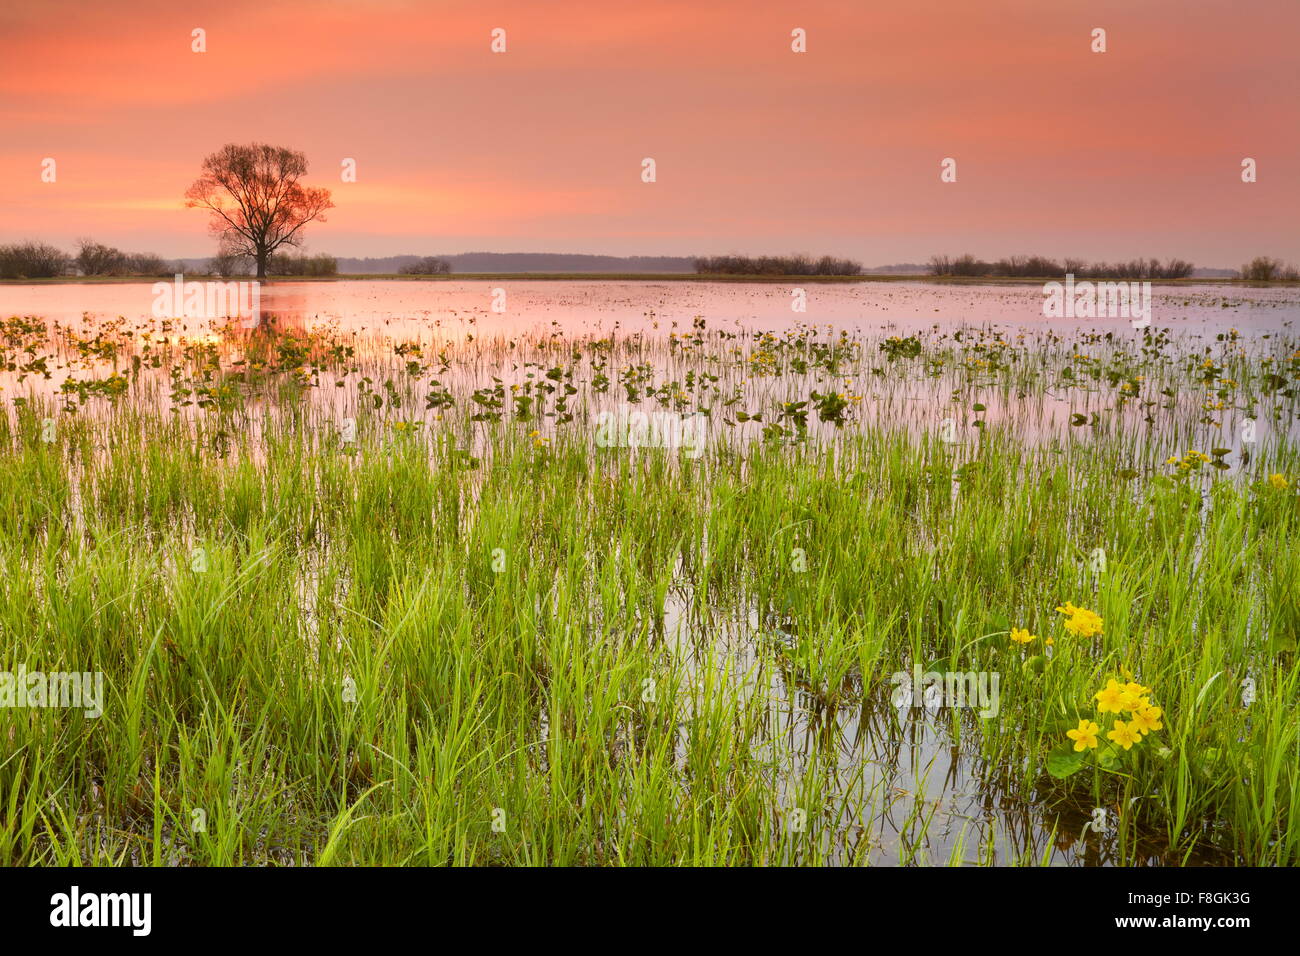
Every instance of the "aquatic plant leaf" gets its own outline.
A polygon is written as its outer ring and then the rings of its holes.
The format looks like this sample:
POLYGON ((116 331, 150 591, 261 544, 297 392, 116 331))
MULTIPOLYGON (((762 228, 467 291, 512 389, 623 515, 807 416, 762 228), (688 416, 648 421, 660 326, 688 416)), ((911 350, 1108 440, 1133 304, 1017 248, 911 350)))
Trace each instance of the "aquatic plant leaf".
POLYGON ((1059 746, 1050 753, 1047 760, 1047 769, 1050 775, 1058 779, 1065 779, 1083 768, 1086 757, 1086 752, 1076 752, 1071 744, 1067 743, 1059 746))

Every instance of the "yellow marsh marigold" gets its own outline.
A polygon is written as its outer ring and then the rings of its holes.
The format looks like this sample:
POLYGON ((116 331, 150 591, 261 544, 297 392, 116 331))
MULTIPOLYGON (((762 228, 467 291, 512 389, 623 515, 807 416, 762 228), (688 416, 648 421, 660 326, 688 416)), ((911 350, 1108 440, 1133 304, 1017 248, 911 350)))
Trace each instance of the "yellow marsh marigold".
POLYGON ((1280 473, 1276 473, 1269 476, 1268 482, 1274 489, 1285 490, 1289 485, 1289 483, 1284 475, 1280 473))
POLYGON ((1010 634, 1010 639, 1019 644, 1027 644, 1035 641, 1038 637, 1029 633, 1027 629, 1012 628, 1010 634))
POLYGON ((1140 698, 1136 695, 1127 690, 1121 689, 1118 702, 1120 711, 1127 712, 1133 712, 1140 708, 1139 702, 1140 698))
POLYGON ((1073 749, 1078 753, 1090 748, 1094 749, 1098 747, 1098 740, 1097 735, 1100 729, 1097 723, 1084 719, 1080 719, 1078 728, 1066 731, 1067 737, 1075 741, 1073 749))
POLYGON ((1142 735, 1157 730, 1163 729, 1163 724, 1161 723, 1162 709, 1158 707, 1148 706, 1134 714, 1128 726, 1135 729, 1142 735))
POLYGON ((1150 704, 1149 699, 1146 695, 1150 693, 1150 689, 1135 682, 1129 682, 1122 690, 1120 702, 1122 710, 1134 712, 1147 708, 1150 704))
POLYGON ((1065 629, 1076 636, 1085 637, 1091 637, 1103 633, 1103 619, 1093 611, 1075 606, 1071 602, 1067 602, 1062 606, 1058 606, 1055 610, 1067 616, 1064 625, 1065 629))
POLYGON ((1097 701, 1098 710, 1102 713, 1112 712, 1120 713, 1123 708, 1124 689, 1115 679, 1110 679, 1105 687, 1094 696, 1097 701))
POLYGON ((1113 729, 1106 734, 1107 738, 1115 742, 1127 751, 1136 743, 1141 741, 1142 737, 1137 728, 1120 720, 1116 720, 1113 729))

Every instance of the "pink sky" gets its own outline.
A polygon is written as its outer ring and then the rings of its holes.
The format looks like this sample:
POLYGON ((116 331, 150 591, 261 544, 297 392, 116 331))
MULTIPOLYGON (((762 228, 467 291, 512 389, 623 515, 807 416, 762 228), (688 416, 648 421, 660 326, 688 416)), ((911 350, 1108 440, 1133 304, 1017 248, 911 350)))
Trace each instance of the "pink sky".
POLYGON ((834 2, 399 2, 395 1, 54 2, 0 10, 0 242, 34 237, 67 247, 79 236, 170 256, 211 255, 204 214, 181 203, 203 157, 227 142, 260 141, 302 149, 313 165, 307 183, 331 187, 338 208, 308 232, 309 249, 344 256, 450 253, 473 250, 660 254, 805 252, 848 255, 873 265, 967 252, 987 257, 1027 252, 1098 259, 1181 256, 1204 266, 1234 267, 1260 253, 1300 263, 1300 2, 1290 0, 896 0, 890 3, 834 2), (489 51, 492 28, 506 29, 508 53, 489 51), (958 182, 940 182, 942 158, 957 159, 958 182), (1241 182, 1242 158, 1258 161, 1259 182, 1241 182), (1107 53, 1089 51, 1094 27, 1107 29, 1107 53), (191 30, 206 29, 208 53, 191 53, 191 30), (656 159, 658 182, 641 182, 641 158, 656 159), (791 52, 790 32, 807 30, 808 53, 791 52), (356 159, 358 182, 340 182, 341 161, 356 159), (40 182, 44 157, 57 161, 57 182, 40 182))

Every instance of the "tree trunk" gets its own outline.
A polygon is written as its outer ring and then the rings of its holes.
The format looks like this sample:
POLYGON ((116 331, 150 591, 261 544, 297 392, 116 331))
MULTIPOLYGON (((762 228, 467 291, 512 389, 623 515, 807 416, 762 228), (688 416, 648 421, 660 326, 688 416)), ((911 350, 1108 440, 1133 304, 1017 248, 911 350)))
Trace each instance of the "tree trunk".
POLYGON ((256 278, 261 280, 266 278, 266 271, 267 261, 269 257, 267 252, 263 251, 259 251, 257 255, 257 273, 256 278))

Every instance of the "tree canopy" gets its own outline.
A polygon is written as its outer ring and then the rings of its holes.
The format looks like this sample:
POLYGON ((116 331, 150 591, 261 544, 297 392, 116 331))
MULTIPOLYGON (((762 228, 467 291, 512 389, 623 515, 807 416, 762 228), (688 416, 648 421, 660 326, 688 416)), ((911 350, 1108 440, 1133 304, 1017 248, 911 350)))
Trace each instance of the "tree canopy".
POLYGON ((304 153, 286 148, 255 143, 246 145, 229 144, 204 159, 201 176, 186 191, 186 207, 208 209, 211 213, 209 231, 218 239, 224 252, 252 257, 257 263, 257 278, 265 278, 268 259, 281 245, 298 246, 302 244, 304 226, 313 221, 325 222, 324 212, 334 207, 329 189, 303 186, 299 180, 307 174, 308 164, 304 153))

